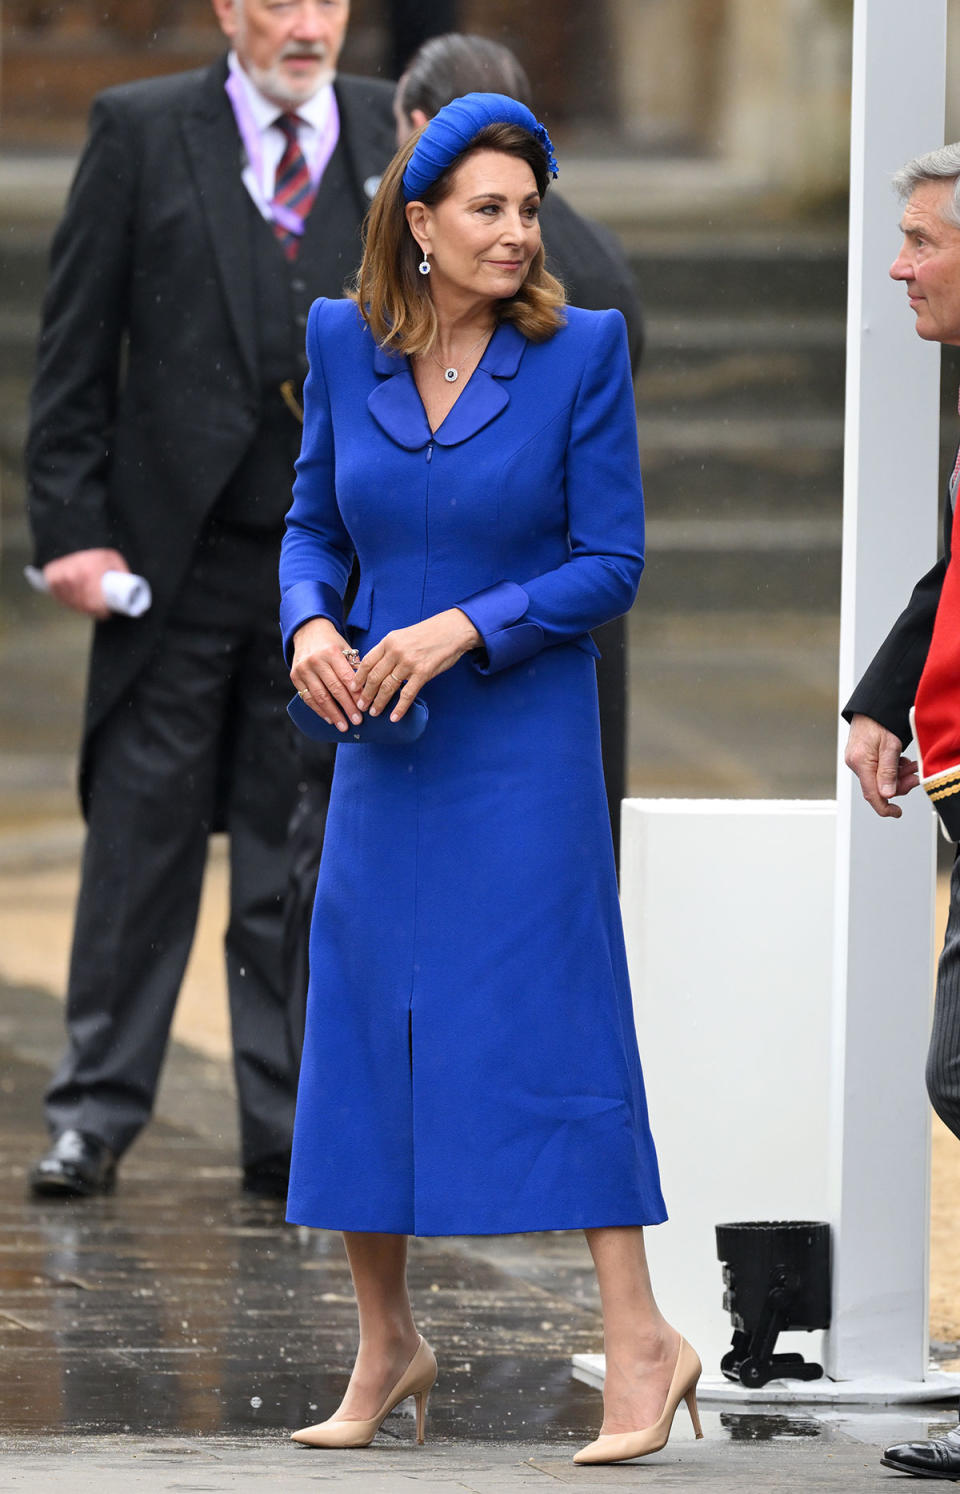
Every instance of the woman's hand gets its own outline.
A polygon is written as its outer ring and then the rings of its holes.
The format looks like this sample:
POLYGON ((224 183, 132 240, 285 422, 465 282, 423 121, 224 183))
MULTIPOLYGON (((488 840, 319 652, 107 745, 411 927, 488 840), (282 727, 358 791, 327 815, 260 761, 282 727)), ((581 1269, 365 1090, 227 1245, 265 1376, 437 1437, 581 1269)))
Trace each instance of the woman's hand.
POLYGON ((459 608, 452 608, 408 627, 391 631, 361 661, 354 680, 357 690, 356 705, 374 717, 384 710, 395 695, 400 692, 390 716, 391 722, 401 719, 425 683, 454 665, 464 653, 482 643, 480 633, 459 608))
POLYGON ((358 691, 354 669, 346 658, 351 647, 330 621, 324 618, 311 618, 294 633, 294 655, 290 676, 298 692, 311 708, 326 721, 342 731, 347 729, 347 716, 356 726, 362 722, 361 709, 356 698, 358 691))

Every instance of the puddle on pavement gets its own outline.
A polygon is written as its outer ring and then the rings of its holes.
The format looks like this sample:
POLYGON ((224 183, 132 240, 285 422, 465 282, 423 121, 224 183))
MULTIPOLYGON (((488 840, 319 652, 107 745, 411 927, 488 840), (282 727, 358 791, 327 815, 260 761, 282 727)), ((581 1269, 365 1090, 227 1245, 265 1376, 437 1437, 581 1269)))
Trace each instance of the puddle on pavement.
POLYGON ((783 1439, 820 1437, 822 1430, 821 1426, 814 1418, 804 1415, 764 1414, 753 1411, 746 1413, 723 1411, 718 1416, 719 1428, 734 1442, 764 1442, 783 1439))

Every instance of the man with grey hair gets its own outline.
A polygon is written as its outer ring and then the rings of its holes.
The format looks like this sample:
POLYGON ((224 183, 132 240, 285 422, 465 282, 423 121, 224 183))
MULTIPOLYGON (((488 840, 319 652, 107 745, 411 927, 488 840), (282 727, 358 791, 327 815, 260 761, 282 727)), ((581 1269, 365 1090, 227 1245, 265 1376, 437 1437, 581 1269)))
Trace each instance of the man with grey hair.
MULTIPOLYGON (((941 599, 952 590, 951 544, 960 462, 960 451, 950 482, 944 520, 944 555, 920 582, 842 711, 851 726, 844 760, 859 779, 863 796, 879 816, 898 819, 903 811, 894 801, 920 782, 920 764, 903 753, 914 733, 911 714, 922 680, 929 691, 934 660, 931 643, 941 599)), ((910 161, 893 179, 903 203, 901 249, 890 270, 892 278, 904 284, 918 335, 925 340, 960 346, 960 142, 910 161)), ((949 921, 938 970, 935 1012, 926 1069, 927 1088, 933 1107, 954 1134, 960 1138, 960 859, 955 860, 951 879, 949 921)), ((927 1478, 960 1479, 960 1428, 937 1440, 888 1447, 881 1462, 900 1471, 927 1478)), ((951 699, 941 697, 940 710, 954 711, 951 699)), ((940 639, 944 624, 955 616, 954 611, 941 615, 940 639)), ((960 697, 954 717, 960 730, 960 697)), ((924 781, 929 779, 928 763, 924 763, 924 781)))
POLYGON ((30 1172, 30 1191, 45 1198, 83 1197, 113 1188, 116 1165, 148 1119, 196 921, 210 830, 226 829, 230 838, 230 910, 225 947, 245 1192, 285 1195, 297 1070, 287 1031, 288 992, 282 969, 282 913, 288 866, 286 829, 298 791, 299 766, 285 709, 291 690, 279 648, 276 617, 279 544, 299 447, 306 313, 317 295, 338 296, 360 257, 359 223, 393 150, 392 89, 377 81, 335 75, 349 16, 349 0, 212 0, 230 50, 209 68, 108 89, 93 102, 91 130, 54 244, 31 410, 26 466, 36 561, 55 600, 95 620, 80 785, 88 829, 66 999, 67 1049, 45 1097, 52 1147, 30 1172), (137 620, 109 615, 101 582, 108 570, 143 572, 152 587, 153 606, 137 620))

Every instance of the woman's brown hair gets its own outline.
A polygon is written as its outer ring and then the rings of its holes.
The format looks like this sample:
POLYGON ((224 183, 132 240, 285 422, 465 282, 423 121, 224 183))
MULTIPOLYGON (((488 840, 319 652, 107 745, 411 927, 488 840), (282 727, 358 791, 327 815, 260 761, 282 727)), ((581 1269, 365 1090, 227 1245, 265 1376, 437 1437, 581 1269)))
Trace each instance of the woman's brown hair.
MULTIPOLYGON (((407 223, 402 178, 421 132, 417 132, 398 151, 385 173, 364 224, 364 252, 354 291, 360 310, 378 344, 407 355, 429 353, 437 338, 437 317, 429 287, 416 269, 422 253, 407 223)), ((547 341, 563 323, 564 288, 546 268, 542 244, 531 262, 527 276, 516 294, 499 302, 498 320, 512 322, 531 342, 547 341)), ((480 149, 496 150, 525 161, 531 168, 542 201, 549 179, 546 156, 538 141, 523 127, 501 122, 484 126, 419 200, 432 208, 451 193, 455 171, 467 156, 480 149)))

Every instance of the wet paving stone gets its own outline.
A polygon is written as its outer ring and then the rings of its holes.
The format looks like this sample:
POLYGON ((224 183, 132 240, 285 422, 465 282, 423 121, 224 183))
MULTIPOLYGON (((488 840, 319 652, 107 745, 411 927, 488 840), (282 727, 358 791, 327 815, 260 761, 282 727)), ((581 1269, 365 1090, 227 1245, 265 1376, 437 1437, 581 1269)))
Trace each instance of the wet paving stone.
POLYGON ((570 1355, 601 1347, 601 1323, 589 1255, 580 1233, 411 1241, 410 1283, 420 1325, 437 1349, 442 1374, 430 1401, 427 1448, 415 1447, 413 1418, 406 1405, 390 1416, 370 1449, 319 1455, 288 1442, 289 1429, 320 1419, 336 1406, 352 1364, 357 1332, 349 1273, 339 1235, 287 1226, 279 1205, 240 1194, 228 1070, 173 1044, 155 1120, 121 1165, 115 1195, 83 1201, 29 1201, 26 1174, 44 1144, 40 1096, 60 1042, 60 1005, 42 992, 0 988, 0 1490, 43 1491, 59 1478, 81 1494, 184 1489, 235 1490, 272 1480, 292 1494, 326 1483, 359 1494, 391 1494, 422 1481, 438 1494, 489 1494, 575 1483, 593 1488, 676 1487, 740 1494, 743 1488, 828 1490, 883 1489, 877 1449, 889 1442, 944 1433, 953 1420, 896 1412, 873 1414, 702 1407, 706 1441, 695 1444, 687 1419, 679 1417, 668 1447, 641 1468, 575 1469, 569 1452, 596 1435, 601 1397, 571 1376, 570 1355))
MULTIPOLYGON (((0 1341, 0 1419, 6 1434, 267 1434, 323 1418, 338 1401, 355 1352, 356 1330, 349 1271, 339 1236, 287 1226, 279 1204, 243 1197, 231 1154, 225 1143, 155 1120, 120 1168, 116 1194, 87 1200, 33 1201, 26 1198, 26 1172, 45 1144, 38 1111, 46 1070, 9 1047, 0 1049, 0 1341)), ((410 1279, 420 1327, 439 1351, 443 1373, 430 1403, 432 1436, 590 1438, 596 1429, 600 1398, 569 1374, 572 1353, 600 1348, 601 1332, 588 1258, 581 1236, 537 1236, 488 1243, 489 1259, 466 1241, 411 1241, 410 1279)), ((412 1438, 412 1418, 400 1409, 383 1430, 398 1442, 412 1438)))

